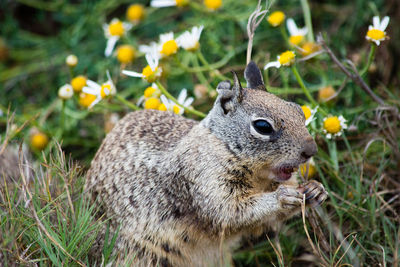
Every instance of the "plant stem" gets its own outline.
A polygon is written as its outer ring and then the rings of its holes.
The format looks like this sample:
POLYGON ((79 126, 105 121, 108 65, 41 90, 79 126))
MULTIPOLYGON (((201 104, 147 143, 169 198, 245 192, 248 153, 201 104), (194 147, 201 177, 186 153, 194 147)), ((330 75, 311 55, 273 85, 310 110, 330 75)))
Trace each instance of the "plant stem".
POLYGON ((372 43, 371 46, 370 52, 368 58, 368 60, 366 65, 360 73, 359 75, 362 77, 368 70, 374 58, 375 53, 377 45, 374 43, 372 43))
POLYGON ((156 83, 161 92, 168 98, 172 100, 175 104, 182 108, 186 111, 202 118, 206 117, 206 114, 203 113, 194 109, 187 107, 184 106, 177 101, 177 99, 172 96, 158 80, 157 79, 156 83))
POLYGON ((62 138, 64 132, 65 126, 65 104, 66 100, 62 99, 62 104, 60 118, 60 125, 61 131, 60 138, 62 138))
POLYGON ((295 65, 293 63, 292 68, 291 68, 296 78, 296 79, 308 100, 310 101, 313 106, 314 107, 318 105, 311 95, 307 88, 306 87, 302 79, 299 74, 297 69, 295 65))
POLYGON ((289 42, 289 38, 285 28, 285 24, 283 22, 283 24, 279 26, 281 34, 287 44, 290 45, 289 42))
POLYGON ((122 103, 133 110, 139 110, 141 109, 132 103, 126 100, 125 98, 118 94, 115 95, 116 99, 117 99, 122 103))
POLYGON ((308 41, 313 42, 315 42, 313 32, 311 16, 310 8, 308 3, 307 0, 300 0, 304 16, 305 24, 308 30, 307 35, 307 37, 308 41))

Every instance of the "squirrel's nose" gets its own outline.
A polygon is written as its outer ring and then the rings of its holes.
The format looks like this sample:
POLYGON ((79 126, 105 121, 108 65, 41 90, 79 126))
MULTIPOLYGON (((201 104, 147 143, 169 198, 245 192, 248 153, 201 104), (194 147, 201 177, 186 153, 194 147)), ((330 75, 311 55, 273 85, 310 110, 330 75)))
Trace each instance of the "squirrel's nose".
POLYGON ((309 138, 304 144, 302 149, 300 153, 301 157, 305 160, 307 160, 317 153, 317 146, 315 142, 312 138, 309 138))

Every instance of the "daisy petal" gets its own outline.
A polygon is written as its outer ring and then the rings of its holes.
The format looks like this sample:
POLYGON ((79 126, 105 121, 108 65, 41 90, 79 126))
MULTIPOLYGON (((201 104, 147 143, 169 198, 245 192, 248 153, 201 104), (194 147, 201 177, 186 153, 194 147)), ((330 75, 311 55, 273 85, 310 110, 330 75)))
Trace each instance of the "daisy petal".
POLYGON ((118 36, 113 36, 108 39, 107 44, 105 51, 105 56, 108 57, 111 55, 115 45, 119 38, 118 36))
POLYGON ((379 29, 380 27, 380 21, 379 16, 374 16, 373 19, 373 26, 375 29, 379 29))
POLYGON ((95 88, 87 87, 86 86, 82 88, 82 92, 87 93, 85 94, 97 95, 98 91, 99 90, 93 89, 95 88))
POLYGON ((270 62, 265 65, 264 70, 268 69, 269 68, 274 67, 279 68, 281 65, 279 61, 272 61, 274 62, 270 62))
POLYGON ((193 103, 194 99, 193 97, 188 97, 190 98, 186 99, 186 101, 182 104, 183 106, 188 107, 193 103))
POLYGON ((139 78, 143 77, 143 74, 141 73, 136 72, 132 71, 122 70, 122 74, 133 77, 139 77, 139 78))
POLYGON ((291 18, 290 17, 287 21, 287 27, 290 34, 291 35, 297 35, 298 31, 298 29, 293 19, 291 18))
POLYGON ((92 88, 97 90, 101 90, 101 86, 97 83, 91 80, 87 80, 86 83, 88 86, 92 88))
POLYGON ((378 28, 382 31, 386 31, 385 30, 388 25, 390 19, 389 16, 385 16, 382 20, 380 24, 380 28, 378 28))
POLYGON ((183 88, 180 93, 177 100, 179 102, 177 103, 183 104, 187 96, 187 89, 185 88, 183 88))

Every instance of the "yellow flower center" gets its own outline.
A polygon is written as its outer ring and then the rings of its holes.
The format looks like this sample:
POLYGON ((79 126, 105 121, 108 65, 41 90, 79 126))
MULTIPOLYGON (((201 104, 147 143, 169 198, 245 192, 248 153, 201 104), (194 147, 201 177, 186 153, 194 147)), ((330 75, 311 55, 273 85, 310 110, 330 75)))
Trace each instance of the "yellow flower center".
POLYGON ((85 76, 81 75, 79 75, 71 80, 71 85, 74 91, 78 93, 78 91, 79 93, 82 89, 86 84, 87 78, 85 76))
POLYGON ((302 106, 301 107, 305 116, 305 118, 306 120, 310 118, 312 113, 310 108, 308 106, 304 105, 302 106))
POLYGON ((338 133, 341 129, 342 128, 340 122, 340 121, 337 116, 333 116, 326 119, 323 124, 324 129, 329 133, 334 134, 338 133))
POLYGON ((281 11, 276 11, 272 13, 270 14, 272 15, 268 16, 267 21, 274 27, 280 26, 284 20, 285 18, 285 14, 281 11))
POLYGON ((133 22, 137 22, 143 19, 144 15, 144 10, 143 5, 139 4, 133 4, 129 6, 126 12, 126 16, 129 21, 133 22))
POLYGON ((278 60, 281 65, 289 66, 290 65, 294 62, 295 54, 293 51, 286 51, 280 55, 278 60))
POLYGON ((372 30, 368 30, 367 34, 367 38, 368 37, 374 40, 384 40, 386 36, 384 32, 378 29, 370 29, 372 30))
POLYGON ((156 79, 156 73, 158 69, 158 67, 153 71, 149 65, 147 65, 144 69, 143 67, 142 74, 147 81, 150 82, 150 83, 155 81, 156 79))
POLYGON ((292 35, 294 36, 290 36, 289 41, 289 43, 295 46, 299 45, 303 40, 304 38, 304 36, 300 35, 292 35))
POLYGON ((167 111, 167 106, 166 108, 165 104, 160 104, 160 107, 159 105, 158 110, 163 111, 167 111))
POLYGON ((43 150, 47 145, 49 141, 49 140, 46 134, 40 132, 33 134, 31 137, 31 146, 35 149, 39 150, 43 150))
POLYGON ((316 174, 316 167, 312 164, 308 164, 308 174, 307 171, 307 163, 303 164, 301 164, 300 167, 300 171, 303 177, 305 177, 307 173, 307 178, 313 178, 316 174))
POLYGON ((305 42, 301 47, 301 52, 303 56, 307 56, 311 54, 320 50, 320 46, 319 46, 312 42, 305 42))
POLYGON ((159 96, 159 94, 160 94, 158 89, 153 87, 147 87, 144 92, 144 97, 146 98, 159 96))
POLYGON ((79 100, 79 104, 83 107, 88 108, 96 98, 96 96, 91 94, 81 93, 80 96, 79 100))
POLYGON ((123 46, 119 46, 117 50, 117 58, 119 62, 124 63, 128 63, 132 62, 135 57, 135 48, 130 45, 121 45, 123 46))
POLYGON ((166 42, 165 42, 162 47, 161 53, 166 56, 169 56, 176 53, 178 49, 178 46, 175 40, 170 40, 166 42))
POLYGON ((123 23, 120 21, 116 21, 112 23, 110 23, 109 27, 109 31, 110 35, 115 36, 122 36, 124 34, 124 30, 123 23))
POLYGON ((157 98, 152 97, 148 99, 147 99, 144 104, 144 108, 147 109, 158 109, 158 107, 159 107, 161 103, 159 99, 157 98))
POLYGON ((335 89, 331 86, 326 86, 328 87, 323 87, 319 89, 318 96, 320 100, 325 101, 330 98, 336 93, 335 89))
POLYGON ((175 114, 179 114, 179 113, 181 109, 178 105, 173 105, 173 111, 175 114))
POLYGON ((176 2, 176 6, 181 7, 186 6, 188 4, 188 0, 175 0, 176 2))
POLYGON ((222 0, 204 0, 204 5, 208 8, 212 10, 216 10, 220 8, 222 5, 222 0))
POLYGON ((103 84, 101 87, 101 89, 100 94, 102 98, 104 98, 108 96, 109 94, 110 96, 111 90, 111 85, 109 84, 103 84))

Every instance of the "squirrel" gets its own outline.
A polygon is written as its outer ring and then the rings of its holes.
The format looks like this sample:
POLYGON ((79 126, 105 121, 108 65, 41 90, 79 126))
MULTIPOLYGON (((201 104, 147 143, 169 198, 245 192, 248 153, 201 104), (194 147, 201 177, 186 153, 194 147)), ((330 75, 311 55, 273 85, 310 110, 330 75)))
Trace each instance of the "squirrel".
MULTIPOLYGON (((119 260, 130 259, 134 266, 214 266, 230 262, 230 252, 242 238, 257 231, 265 225, 275 225, 300 212, 304 194, 307 205, 314 206, 321 204, 328 197, 323 185, 316 181, 309 181, 299 186, 293 174, 300 164, 304 163, 317 152, 317 146, 305 125, 305 116, 299 105, 284 100, 266 91, 260 70, 254 62, 249 62, 244 73, 248 88, 242 87, 237 75, 233 72, 233 85, 228 81, 221 82, 217 87, 218 95, 212 108, 206 117, 200 122, 167 112, 152 110, 135 111, 126 115, 105 138, 93 160, 87 174, 86 190, 99 207, 99 211, 109 222, 110 231, 119 233, 113 249, 119 260)), ((96 252, 101 251, 103 237, 98 243, 96 252)))

